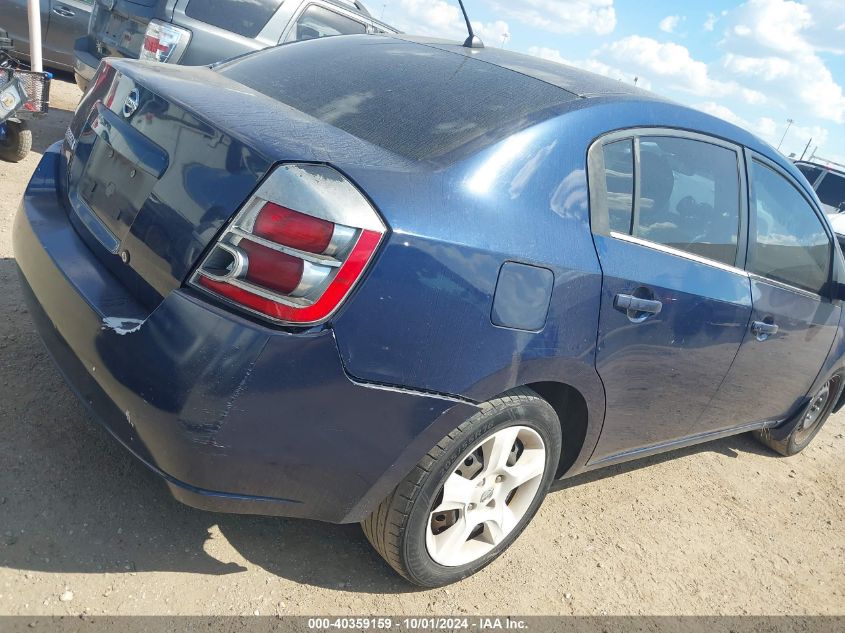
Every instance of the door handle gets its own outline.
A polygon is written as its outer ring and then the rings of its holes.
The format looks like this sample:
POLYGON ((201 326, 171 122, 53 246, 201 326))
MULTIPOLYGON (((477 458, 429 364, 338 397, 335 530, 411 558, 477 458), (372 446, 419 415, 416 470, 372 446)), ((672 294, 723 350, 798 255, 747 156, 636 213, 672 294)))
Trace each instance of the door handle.
POLYGON ((770 336, 777 334, 779 328, 776 324, 763 321, 753 321, 751 327, 751 332, 756 336, 758 340, 763 341, 767 339, 770 336))
POLYGON ((75 13, 70 8, 63 6, 59 6, 52 9, 53 13, 63 17, 74 17, 75 13))
POLYGON ((654 315, 660 313, 662 309, 662 302, 658 300, 648 299, 626 294, 617 294, 614 298, 614 308, 625 313, 628 319, 633 323, 640 323, 646 320, 650 315, 654 315))

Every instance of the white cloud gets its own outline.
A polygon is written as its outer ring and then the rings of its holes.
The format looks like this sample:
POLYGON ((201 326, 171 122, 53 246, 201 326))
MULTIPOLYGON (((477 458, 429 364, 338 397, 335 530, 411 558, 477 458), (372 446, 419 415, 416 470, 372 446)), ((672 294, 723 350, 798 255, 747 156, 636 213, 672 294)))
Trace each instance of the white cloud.
POLYGON ((698 109, 750 131, 775 146, 783 139, 781 150, 787 155, 793 153, 798 157, 810 143, 808 154, 815 146, 824 146, 829 137, 829 131, 824 127, 815 125, 805 126, 794 124, 790 125, 787 132, 787 121, 778 122, 768 116, 761 116, 752 121, 742 118, 725 105, 712 101, 708 101, 693 105, 698 109))
POLYGON ((817 117, 839 123, 845 122, 845 94, 842 87, 835 79, 819 52, 845 53, 845 44, 837 29, 845 20, 845 4, 839 0, 807 0, 802 4, 788 0, 750 0, 729 14, 725 38, 720 45, 727 51, 722 61, 722 69, 730 77, 741 82, 750 89, 773 95, 784 111, 795 118, 817 117))
POLYGON ((533 46, 528 49, 529 54, 559 63, 578 68, 624 82, 633 83, 636 76, 637 80, 636 85, 641 88, 650 89, 652 84, 645 79, 639 78, 635 75, 625 72, 620 69, 604 63, 594 58, 589 58, 577 60, 571 60, 564 58, 558 50, 546 47, 539 47, 533 46))
POLYGON ((685 18, 677 15, 669 15, 662 19, 659 23, 659 29, 664 32, 669 33, 674 33, 680 24, 685 18))
MULTIPOLYGON (((464 18, 456 2, 449 0, 397 0, 385 6, 384 20, 406 33, 458 40, 465 40, 467 33, 464 18)), ((501 46, 503 34, 511 32, 507 23, 501 19, 489 22, 472 21, 474 32, 489 46, 501 46)))
POLYGON ((715 29, 715 25, 719 18, 713 13, 708 13, 707 18, 703 25, 703 30, 710 32, 715 29))
POLYGON ((707 64, 693 58, 689 50, 684 46, 670 42, 661 43, 651 38, 634 35, 618 40, 599 49, 596 54, 599 60, 618 67, 627 73, 639 75, 657 86, 658 92, 665 88, 672 88, 699 96, 718 97, 736 96, 747 103, 758 105, 766 101, 765 95, 758 91, 747 88, 734 81, 721 81, 711 77, 707 64))
POLYGON ((613 0, 487 0, 493 7, 507 17, 536 28, 558 34, 593 33, 603 36, 614 31, 617 21, 613 0))

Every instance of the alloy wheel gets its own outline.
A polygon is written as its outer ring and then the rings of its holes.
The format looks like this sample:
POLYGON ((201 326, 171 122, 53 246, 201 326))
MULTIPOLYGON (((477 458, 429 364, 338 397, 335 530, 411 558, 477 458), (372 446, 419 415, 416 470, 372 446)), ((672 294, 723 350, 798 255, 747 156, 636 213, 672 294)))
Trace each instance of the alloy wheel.
POLYGON ((444 483, 431 508, 426 533, 426 547, 431 558, 441 565, 452 567, 470 563, 485 555, 505 539, 519 524, 531 505, 542 482, 546 461, 546 447, 540 435, 534 429, 524 426, 512 426, 501 429, 486 437, 463 456, 444 483))

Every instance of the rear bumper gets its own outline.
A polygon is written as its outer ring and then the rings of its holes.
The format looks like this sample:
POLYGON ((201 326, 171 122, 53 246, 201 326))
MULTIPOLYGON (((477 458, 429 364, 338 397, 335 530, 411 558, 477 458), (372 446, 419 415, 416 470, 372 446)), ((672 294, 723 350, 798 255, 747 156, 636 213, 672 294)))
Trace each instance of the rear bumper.
POLYGON ((127 291, 98 261, 70 224, 58 185, 65 170, 58 143, 46 152, 27 189, 14 224, 14 249, 30 310, 41 337, 71 387, 112 435, 165 480, 176 498, 190 505, 216 511, 308 517, 336 523, 362 520, 439 437, 440 429, 452 427, 476 411, 474 406, 445 398, 352 383, 343 369, 331 329, 308 334, 291 334, 272 329, 214 306, 184 289, 171 293, 152 313, 146 314, 127 291))
POLYGON ((88 37, 84 36, 76 40, 74 46, 74 65, 73 70, 76 83, 81 90, 85 91, 88 85, 95 75, 100 59, 88 50, 90 41, 88 37))

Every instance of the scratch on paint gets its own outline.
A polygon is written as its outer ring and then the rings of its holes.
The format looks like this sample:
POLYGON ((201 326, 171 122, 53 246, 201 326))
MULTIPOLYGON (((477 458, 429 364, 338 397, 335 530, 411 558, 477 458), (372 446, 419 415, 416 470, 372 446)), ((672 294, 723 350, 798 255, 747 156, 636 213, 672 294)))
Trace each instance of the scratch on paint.
POLYGON ((128 334, 136 332, 140 329, 144 322, 143 320, 131 318, 109 317, 104 317, 102 330, 110 330, 122 336, 128 334))

